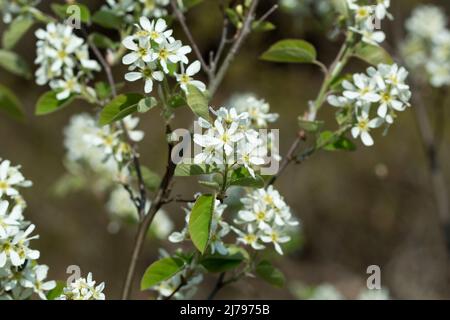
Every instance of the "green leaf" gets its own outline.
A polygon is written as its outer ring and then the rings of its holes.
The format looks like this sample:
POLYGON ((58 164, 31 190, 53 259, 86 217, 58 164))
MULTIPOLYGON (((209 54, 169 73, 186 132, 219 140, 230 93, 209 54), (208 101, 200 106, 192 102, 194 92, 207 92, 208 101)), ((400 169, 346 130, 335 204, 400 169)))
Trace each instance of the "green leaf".
POLYGON ((145 113, 154 108, 158 104, 157 100, 153 97, 145 97, 139 101, 137 108, 137 111, 140 113, 145 113))
POLYGON ((354 56, 372 65, 377 65, 381 63, 390 64, 394 62, 391 56, 386 50, 379 46, 371 45, 360 42, 355 49, 354 56))
POLYGON ((205 187, 215 190, 215 191, 219 191, 220 189, 220 185, 215 181, 211 181, 201 180, 197 182, 199 183, 199 184, 205 187))
POLYGON ((113 41, 108 37, 96 32, 95 32, 91 34, 90 34, 89 38, 98 48, 107 49, 113 49, 117 47, 118 45, 119 44, 113 41))
POLYGON ((324 123, 323 121, 309 121, 299 117, 298 120, 299 128, 304 130, 308 132, 315 132, 319 131, 323 127, 324 123))
POLYGON ((12 49, 16 44, 29 29, 33 26, 34 22, 32 18, 24 16, 20 16, 15 19, 11 23, 6 31, 4 32, 2 40, 3 47, 6 49, 12 49))
POLYGON ((97 96, 100 100, 104 100, 108 99, 111 95, 112 91, 111 90, 111 86, 105 82, 101 81, 95 83, 95 89, 97 96))
POLYGON ((143 94, 133 93, 127 94, 122 94, 118 96, 105 106, 101 112, 99 120, 100 125, 106 125, 122 119, 131 114, 137 111, 139 101, 143 98, 143 94))
POLYGON ((273 266, 269 261, 265 260, 263 260, 257 265, 255 269, 256 275, 270 284, 277 287, 283 287, 285 283, 285 278, 282 272, 278 269, 273 266))
POLYGON ((159 260, 150 265, 145 272, 141 280, 141 285, 140 283, 141 290, 145 290, 150 288, 158 284, 163 281, 170 279, 174 276, 184 268, 184 263, 181 259, 174 257, 167 257, 159 260))
POLYGON ((15 53, 11 51, 0 49, 0 66, 6 70, 12 73, 26 78, 30 78, 31 76, 28 65, 20 56, 15 53))
POLYGON ((145 186, 151 191, 156 191, 158 188, 161 182, 161 178, 159 175, 148 168, 144 166, 141 166, 141 171, 145 186))
POLYGON ((10 116, 17 120, 22 120, 24 117, 23 108, 20 101, 19 100, 10 89, 2 85, 0 85, 0 110, 2 110, 8 114, 10 116))
POLYGON ((354 143, 347 138, 343 136, 339 136, 334 133, 330 131, 323 131, 320 135, 317 141, 317 145, 325 150, 330 151, 344 150, 345 151, 353 151, 357 149, 354 143))
POLYGON ((231 8, 227 8, 225 11, 226 14, 229 20, 235 27, 238 27, 241 22, 239 17, 237 13, 232 9, 231 8))
POLYGON ((48 292, 46 296, 47 300, 54 300, 63 294, 63 290, 65 287, 66 283, 62 281, 57 281, 56 283, 56 287, 48 292))
POLYGON ((283 40, 276 43, 269 48, 260 58, 267 61, 287 63, 314 63, 316 60, 316 56, 317 56, 315 48, 309 43, 303 40, 291 39, 283 40))
POLYGON ((175 172, 175 176, 194 176, 199 175, 210 174, 218 171, 209 165, 205 165, 189 164, 181 163, 176 166, 175 172))
POLYGON ((61 100, 57 100, 56 96, 58 92, 56 91, 49 91, 40 96, 37 102, 35 112, 36 115, 45 115, 59 110, 63 108, 68 106, 76 97, 76 95, 70 95, 67 99, 61 100))
POLYGON ((272 23, 268 21, 254 21, 252 24, 252 30, 256 32, 264 32, 271 31, 277 28, 276 27, 273 23, 272 23))
POLYGON ((190 237, 193 243, 198 250, 203 254, 207 248, 210 232, 212 217, 214 209, 215 201, 215 195, 201 195, 196 201, 192 209, 189 222, 189 231, 190 237))
POLYGON ((105 9, 102 9, 98 11, 92 16, 92 21, 97 24, 105 28, 114 29, 121 29, 122 21, 122 20, 114 11, 105 9))
POLYGON ((230 181, 230 185, 247 187, 258 188, 263 188, 265 184, 264 179, 260 176, 256 174, 255 173, 255 177, 252 177, 248 170, 244 167, 240 167, 232 172, 230 181))
POLYGON ((186 99, 181 95, 178 94, 171 96, 168 102, 170 107, 175 109, 186 105, 186 99))
POLYGON ((210 255, 206 256, 200 260, 200 264, 204 267, 210 272, 222 272, 229 271, 236 268, 245 260, 241 252, 237 252, 233 254, 224 255, 218 254, 210 255))
POLYGON ((202 92, 196 87, 192 85, 187 85, 188 92, 186 95, 188 105, 194 113, 195 114, 200 117, 204 118, 205 120, 209 120, 210 118, 209 113, 208 100, 204 93, 202 92))
POLYGON ((346 17, 348 16, 348 10, 347 1, 345 0, 331 0, 331 2, 336 11, 343 16, 346 17))
POLYGON ((74 7, 78 7, 80 11, 80 18, 81 22, 88 24, 90 23, 91 15, 88 7, 84 5, 79 3, 69 4, 60 4, 55 3, 51 4, 51 6, 52 11, 61 19, 65 19, 69 17, 76 12, 74 7))

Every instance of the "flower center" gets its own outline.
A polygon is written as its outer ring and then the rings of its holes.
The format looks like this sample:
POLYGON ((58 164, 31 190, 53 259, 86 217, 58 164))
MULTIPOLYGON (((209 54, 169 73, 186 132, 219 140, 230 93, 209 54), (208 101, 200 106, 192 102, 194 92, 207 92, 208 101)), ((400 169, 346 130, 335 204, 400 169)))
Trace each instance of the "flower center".
POLYGON ((180 82, 185 84, 189 83, 191 79, 188 75, 184 74, 181 77, 180 82))
POLYGON ((262 221, 264 220, 266 216, 265 212, 261 211, 256 214, 256 218, 258 221, 262 221))
POLYGON ((166 60, 168 58, 169 54, 168 50, 164 48, 162 48, 159 52, 159 58, 162 60, 166 60))
POLYGON ((359 121, 358 126, 360 130, 364 131, 368 131, 369 127, 368 126, 368 120, 364 119, 364 120, 359 121))
POLYGON ((8 184, 4 181, 0 181, 0 190, 5 190, 9 187, 8 184))

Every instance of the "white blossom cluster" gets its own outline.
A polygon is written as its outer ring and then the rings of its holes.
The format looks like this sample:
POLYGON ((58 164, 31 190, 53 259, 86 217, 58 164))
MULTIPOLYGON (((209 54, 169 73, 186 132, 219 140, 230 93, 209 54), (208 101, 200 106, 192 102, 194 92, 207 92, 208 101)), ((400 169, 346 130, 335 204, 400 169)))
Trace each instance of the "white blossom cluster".
POLYGON ((134 19, 133 15, 137 12, 144 16, 154 18, 160 18, 168 15, 167 7, 170 3, 170 0, 110 0, 106 0, 107 4, 104 8, 110 10, 120 17, 124 17, 127 23, 133 23, 134 19))
MULTIPOLYGON (((223 214, 228 205, 222 204, 219 200, 215 200, 215 203, 212 218, 210 230, 209 243, 209 247, 212 254, 216 252, 222 255, 226 255, 228 251, 223 241, 223 237, 225 237, 230 231, 230 226, 223 218, 223 214)), ((169 240, 173 243, 178 243, 189 239, 189 234, 188 229, 190 216, 192 208, 194 204, 193 203, 189 203, 187 208, 184 208, 186 214, 185 221, 186 223, 184 228, 182 231, 173 233, 169 236, 169 240)))
POLYGON ((41 0, 13 0, 15 1, 7 0, 0 0, 0 11, 2 15, 3 23, 7 24, 11 23, 14 18, 22 14, 23 11, 25 7, 32 7, 37 6, 40 1, 41 0))
MULTIPOLYGON (((127 164, 130 158, 131 148, 125 140, 122 130, 112 125, 100 126, 94 117, 86 113, 74 115, 64 130, 64 143, 66 150, 66 166, 70 173, 76 176, 85 175, 89 176, 91 180, 90 183, 95 182, 92 186, 101 192, 111 189, 116 186, 118 181, 122 182, 130 180, 130 173, 127 164)), ((136 210, 126 191, 121 186, 120 189, 114 189, 109 195, 109 199, 107 207, 114 218, 121 220, 134 220, 136 217, 136 210)), ((142 140, 144 136, 144 132, 136 129, 140 119, 130 116, 123 119, 123 123, 127 130, 129 138, 133 141, 138 142, 142 140)))
POLYGON ((328 102, 335 107, 344 108, 349 108, 354 116, 355 120, 351 133, 354 138, 361 137, 362 142, 367 146, 371 146, 374 142, 370 133, 371 129, 377 128, 384 124, 388 126, 393 124, 397 111, 404 111, 410 104, 411 92, 409 86, 405 83, 408 73, 406 69, 395 64, 392 65, 380 64, 376 68, 372 67, 368 68, 366 74, 354 74, 352 79, 353 81, 344 80, 342 83, 343 91, 342 96, 338 96, 332 95, 328 97, 328 102), (377 107, 376 116, 372 117, 370 113, 372 107, 377 107))
POLYGON ((74 281, 69 285, 63 289, 63 294, 56 299, 59 300, 105 300, 105 296, 103 292, 105 286, 104 281, 96 286, 96 282, 92 278, 92 273, 88 273, 87 278, 79 278, 74 281))
POLYGON ((195 74, 199 72, 201 67, 199 61, 194 62, 188 66, 189 61, 186 55, 192 51, 191 46, 184 46, 180 40, 175 40, 172 36, 173 30, 169 29, 164 19, 150 20, 145 16, 140 18, 137 32, 131 36, 126 37, 122 43, 130 52, 125 55, 122 60, 123 64, 129 66, 129 72, 125 74, 125 80, 130 81, 144 80, 144 89, 145 93, 150 93, 153 89, 154 81, 161 82, 168 75, 175 76, 180 86, 183 90, 187 91, 187 85, 195 85, 199 90, 203 91, 207 88, 203 83, 192 78, 195 74), (180 72, 177 72, 179 63, 180 72))
POLYGON ((279 114, 275 113, 269 113, 270 109, 270 104, 263 99, 259 99, 252 94, 239 94, 231 97, 229 105, 234 107, 238 113, 247 113, 250 121, 250 126, 255 129, 260 128, 267 128, 269 124, 275 122, 279 118, 279 114))
POLYGON ((411 69, 416 70, 418 76, 425 74, 427 79, 433 87, 441 87, 450 85, 450 31, 447 27, 447 18, 445 12, 438 7, 431 5, 421 5, 414 10, 411 16, 406 22, 406 28, 408 32, 406 39, 402 45, 401 50, 407 64, 411 69))
POLYGON ((243 209, 239 211, 237 217, 234 221, 239 228, 232 227, 233 231, 238 234, 237 242, 251 247, 256 250, 260 250, 265 249, 265 244, 272 244, 279 255, 283 255, 281 244, 286 243, 291 239, 289 235, 293 227, 299 225, 299 222, 292 217, 290 208, 285 202, 283 197, 270 185, 267 189, 257 189, 240 200, 244 206, 243 209))
MULTIPOLYGON (((183 300, 190 299, 194 296, 197 291, 198 286, 204 279, 203 275, 201 271, 195 263, 191 263, 191 265, 186 267, 183 271, 177 274, 171 278, 167 280, 161 282, 157 285, 151 289, 158 293, 157 299, 160 300, 168 297, 172 295, 179 287, 182 283, 184 278, 186 282, 171 298, 178 300, 183 300)), ((166 251, 161 249, 160 254, 161 258, 168 257, 169 255, 166 251)))
POLYGON ((380 30, 380 23, 387 17, 392 19, 392 15, 387 11, 390 6, 390 0, 377 0, 375 5, 361 4, 360 0, 347 0, 347 5, 353 19, 352 20, 349 29, 361 35, 363 41, 369 44, 377 45, 385 40, 385 36, 384 32, 380 30))
POLYGON ((100 71, 100 66, 97 61, 90 58, 88 46, 83 39, 74 34, 73 27, 63 24, 48 23, 45 29, 38 29, 35 34, 38 40, 36 44, 37 48, 36 53, 37 56, 35 62, 39 66, 35 73, 37 85, 44 85, 48 83, 52 89, 58 92, 56 96, 58 100, 62 100, 66 99, 72 94, 77 94, 84 93, 91 97, 95 97, 95 91, 86 85, 91 76, 93 71, 100 71))
MULTIPOLYGON (((251 127, 251 119, 248 112, 238 113, 234 107, 229 109, 223 107, 216 111, 212 110, 216 117, 215 121, 211 123, 203 118, 199 118, 198 123, 200 127, 207 130, 202 134, 198 133, 194 134, 194 142, 198 145, 202 147, 202 151, 194 156, 194 163, 199 164, 206 164, 218 166, 238 164, 245 167, 254 178, 256 170, 265 163, 270 150, 273 156, 276 148, 271 146, 271 135, 265 135, 251 127)), ((260 122, 261 116, 262 112, 259 117, 260 122)))
POLYGON ((19 189, 23 187, 29 187, 32 185, 31 181, 25 179, 21 172, 19 166, 12 166, 9 160, 0 160, 0 300, 19 299, 28 299, 34 292, 42 299, 46 299, 46 292, 54 288, 57 284, 53 281, 45 281, 48 270, 47 266, 38 264, 37 261, 40 255, 40 251, 30 248, 30 241, 39 237, 36 235, 32 236, 35 226, 24 219, 23 212, 26 206, 25 202, 19 193, 19 189))

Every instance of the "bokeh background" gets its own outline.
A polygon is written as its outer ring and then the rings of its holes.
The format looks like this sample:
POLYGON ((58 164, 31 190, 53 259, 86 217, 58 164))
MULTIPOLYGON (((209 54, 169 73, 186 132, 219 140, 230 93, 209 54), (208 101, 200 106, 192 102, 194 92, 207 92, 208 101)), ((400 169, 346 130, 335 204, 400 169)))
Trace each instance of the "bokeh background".
MULTIPOLYGON (((277 259, 275 263, 286 275, 289 284, 283 289, 273 288, 256 279, 245 279, 223 290, 218 298, 255 298, 296 299, 289 285, 297 282, 312 286, 327 282, 334 285, 349 298, 354 298, 365 285, 367 277, 366 268, 373 264, 381 266, 383 286, 389 289, 391 297, 399 299, 436 298, 450 298, 450 260, 438 219, 425 157, 413 110, 403 112, 386 137, 377 133, 375 147, 367 148, 359 144, 356 152, 320 152, 301 165, 290 167, 275 185, 302 223, 302 245, 288 255, 277 259)), ((135 226, 127 226, 114 235, 108 232, 109 219, 104 206, 105 198, 86 191, 58 197, 53 192, 55 183, 66 171, 64 164, 63 129, 72 115, 93 108, 79 102, 68 108, 45 117, 37 117, 33 113, 36 100, 47 88, 40 87, 0 70, 0 82, 12 88, 26 106, 27 119, 23 124, 0 114, 0 156, 22 165, 24 175, 34 182, 34 187, 22 191, 29 205, 25 213, 27 218, 35 223, 41 238, 32 244, 41 251, 41 262, 50 266, 49 278, 65 280, 67 265, 80 265, 83 274, 92 271, 96 280, 105 282, 107 298, 119 298, 132 248, 135 226)), ((280 128, 281 148, 283 155, 296 135, 298 116, 307 109, 307 101, 314 98, 321 83, 321 73, 312 65, 279 65, 258 60, 258 56, 274 42, 284 38, 302 38, 314 43, 319 53, 319 59, 328 64, 336 54, 340 44, 327 39, 326 24, 314 16, 279 10, 269 18, 278 27, 274 31, 251 35, 229 71, 212 104, 220 105, 236 93, 252 92, 270 103, 272 111, 282 115, 274 127, 280 128)), ((215 48, 221 28, 221 17, 214 0, 207 0, 188 14, 187 20, 204 54, 215 48)), ((156 112, 142 115, 140 127, 148 134, 140 147, 143 164, 163 174, 166 155, 163 147, 164 129, 156 112)), ((394 39, 394 32, 402 33, 404 20, 417 4, 434 3, 450 13, 450 4, 447 0, 431 1, 393 0, 392 9, 395 20, 384 24, 388 47, 395 48, 398 44, 394 39)), ((174 249, 169 243, 152 240, 147 243, 138 267, 132 298, 147 298, 150 294, 138 291, 138 282, 146 267, 157 258, 159 247, 174 249)), ((35 54, 35 41, 31 32, 16 48, 31 64, 35 54)), ((447 180, 450 184, 449 150, 450 132, 446 130, 440 156, 447 180)), ((195 180, 177 179, 174 193, 192 195, 195 180)), ((165 208, 179 230, 183 225, 184 213, 177 205, 165 208)), ((204 299, 214 284, 215 277, 208 277, 194 298, 204 299)), ((193 118, 189 111, 180 111, 176 124, 180 127, 188 127, 193 118)), ((324 107, 321 114, 332 128, 334 124, 332 108, 324 107)), ((347 69, 360 71, 365 65, 355 61, 347 69)), ((120 66, 114 69, 116 78, 121 79, 125 70, 120 66)), ((103 1, 83 1, 93 8, 99 7, 103 1)), ((276 2, 264 0, 260 13, 276 2)), ((175 25, 176 38, 186 39, 180 29, 175 25)), ((42 8, 46 7, 52 1, 43 1, 42 8)), ((122 90, 134 89, 129 85, 122 90)), ((450 122, 448 112, 445 121, 450 122)))

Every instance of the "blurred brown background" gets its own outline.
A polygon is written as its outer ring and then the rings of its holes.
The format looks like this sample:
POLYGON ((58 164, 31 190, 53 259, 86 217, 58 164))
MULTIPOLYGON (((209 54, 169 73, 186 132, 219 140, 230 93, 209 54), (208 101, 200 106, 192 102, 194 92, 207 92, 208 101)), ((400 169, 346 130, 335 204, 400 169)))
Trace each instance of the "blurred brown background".
MULTIPOLYGON (((376 134, 374 147, 367 148, 359 144, 356 152, 318 153, 302 165, 290 167, 276 185, 302 222, 304 243, 302 248, 275 262, 285 273, 290 282, 297 281, 312 285, 327 282, 333 283, 349 297, 354 297, 365 284, 367 265, 381 265, 383 286, 387 287, 394 298, 450 298, 450 270, 449 257, 439 225, 422 147, 413 112, 409 109, 401 115, 386 137, 376 134)), ((82 103, 45 117, 33 116, 34 105, 40 94, 47 90, 0 70, 0 81, 14 90, 26 107, 27 122, 19 123, 0 114, 0 156, 22 165, 24 175, 34 182, 34 187, 23 191, 29 206, 24 215, 36 224, 41 238, 32 244, 41 251, 41 262, 50 265, 50 279, 66 280, 65 267, 73 264, 81 266, 83 274, 92 271, 96 280, 105 281, 107 298, 119 298, 131 251, 135 231, 133 227, 123 228, 116 236, 107 232, 108 219, 102 199, 84 191, 61 198, 54 197, 49 189, 65 171, 62 161, 64 154, 62 130, 72 115, 91 108, 82 103)), ((272 111, 280 113, 281 117, 275 127, 281 128, 281 147, 283 155, 294 137, 297 127, 297 117, 306 110, 307 100, 315 98, 322 76, 316 67, 304 65, 280 65, 261 61, 256 58, 276 40, 290 37, 307 39, 316 46, 321 60, 328 64, 336 53, 339 44, 328 40, 317 21, 299 21, 300 17, 279 11, 269 18, 279 27, 271 32, 252 35, 231 68, 214 101, 217 106, 237 92, 253 92, 270 103, 272 111)), ((221 19, 214 0, 208 0, 188 14, 188 23, 205 54, 216 47, 221 26, 221 19)), ((146 139, 139 145, 143 163, 162 174, 164 169, 165 151, 162 147, 164 129, 156 111, 142 115, 140 127, 147 132, 146 139)), ((257 280, 247 279, 224 290, 218 298, 294 298, 288 289, 273 289, 257 280)), ((435 3, 450 13, 450 4, 447 0, 431 1, 393 0, 393 13, 397 20, 385 24, 389 45, 395 47, 391 31, 403 27, 403 21, 418 3, 435 3)), ((147 266, 157 257, 157 249, 163 245, 170 249, 174 247, 154 241, 147 243, 138 268, 133 298, 146 298, 149 294, 138 292, 138 280, 147 266)), ((35 54, 35 42, 31 32, 16 48, 31 64, 35 54)), ((449 152, 449 133, 447 129, 441 155, 445 176, 450 183, 449 152)), ((177 206, 168 206, 167 211, 179 229, 183 224, 184 214, 177 206)), ((192 194, 194 181, 178 179, 175 193, 192 194)), ((195 297, 204 299, 213 285, 214 277, 208 277, 195 297)), ((186 128, 193 119, 188 111, 181 112, 176 124, 186 128)), ((320 116, 328 120, 331 127, 335 126, 332 108, 325 107, 320 116)), ((354 62, 348 70, 363 70, 364 64, 354 62)), ((116 79, 122 79, 124 68, 116 67, 116 79)), ((103 1, 83 1, 94 9, 103 1)), ((265 0, 261 9, 261 13, 275 2, 265 0)), ((177 38, 186 39, 176 24, 175 33, 177 38)), ((44 8, 50 1, 43 1, 44 8)))

